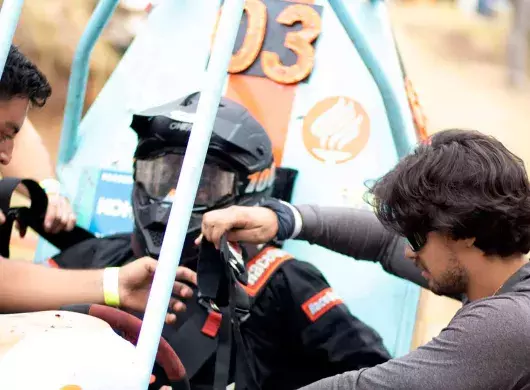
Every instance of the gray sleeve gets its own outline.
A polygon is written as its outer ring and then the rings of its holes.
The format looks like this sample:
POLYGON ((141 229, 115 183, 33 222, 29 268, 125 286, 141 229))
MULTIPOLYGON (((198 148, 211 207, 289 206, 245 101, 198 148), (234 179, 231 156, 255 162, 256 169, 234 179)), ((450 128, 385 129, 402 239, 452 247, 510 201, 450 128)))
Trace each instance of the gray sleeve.
POLYGON ((530 375, 527 368, 530 363, 530 354, 527 353, 528 343, 522 340, 528 340, 525 320, 520 322, 520 309, 516 302, 500 302, 495 299, 470 304, 472 308, 464 307, 441 333, 430 342, 405 356, 374 367, 346 373, 327 378, 306 386, 302 390, 363 390, 367 389, 398 390, 413 390, 426 389, 435 390, 512 389, 519 388, 515 384, 527 383, 530 375))
POLYGON ((372 212, 364 210, 342 207, 322 207, 315 205, 296 206, 302 217, 302 229, 297 239, 306 240, 310 242, 359 260, 366 260, 380 263, 385 271, 419 285, 424 288, 428 288, 427 280, 421 276, 421 270, 416 267, 413 262, 405 258, 405 240, 385 229, 372 212))

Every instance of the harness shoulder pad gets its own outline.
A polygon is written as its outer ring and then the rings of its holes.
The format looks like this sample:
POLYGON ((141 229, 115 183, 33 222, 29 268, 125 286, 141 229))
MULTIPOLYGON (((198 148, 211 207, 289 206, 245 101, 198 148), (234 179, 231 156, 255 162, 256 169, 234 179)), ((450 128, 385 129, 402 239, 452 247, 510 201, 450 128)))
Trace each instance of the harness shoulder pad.
POLYGON ((248 282, 246 286, 243 286, 248 295, 253 298, 256 298, 268 281, 284 262, 293 259, 293 256, 283 250, 273 247, 267 247, 257 254, 253 259, 248 262, 246 266, 248 277, 248 282))

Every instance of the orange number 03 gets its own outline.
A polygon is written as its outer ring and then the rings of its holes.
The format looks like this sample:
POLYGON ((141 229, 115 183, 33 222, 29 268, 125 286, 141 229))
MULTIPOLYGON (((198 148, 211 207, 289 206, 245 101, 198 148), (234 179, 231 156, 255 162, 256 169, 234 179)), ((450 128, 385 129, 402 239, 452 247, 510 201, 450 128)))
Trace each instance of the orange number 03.
MULTIPOLYGON (((294 84, 306 78, 313 71, 315 51, 312 44, 321 32, 321 20, 319 15, 312 7, 301 4, 294 4, 286 7, 278 16, 276 21, 282 25, 291 26, 299 21, 302 25, 302 29, 298 31, 288 32, 283 45, 297 54, 297 62, 290 66, 282 64, 278 54, 265 50, 261 54, 261 61, 263 73, 273 81, 283 84, 294 84)), ((253 64, 260 52, 266 35, 267 19, 267 7, 261 0, 246 0, 244 10, 248 16, 247 29, 244 40, 238 52, 233 55, 228 69, 229 73, 239 73, 244 71, 253 64)), ((217 24, 213 30, 216 31, 217 24)))

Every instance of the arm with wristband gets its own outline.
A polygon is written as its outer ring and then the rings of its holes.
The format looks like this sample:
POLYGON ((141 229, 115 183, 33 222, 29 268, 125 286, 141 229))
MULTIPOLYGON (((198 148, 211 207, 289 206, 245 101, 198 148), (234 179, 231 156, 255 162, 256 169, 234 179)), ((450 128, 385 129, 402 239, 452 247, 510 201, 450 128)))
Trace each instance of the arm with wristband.
MULTIPOLYGON (((67 270, 44 267, 22 261, 11 260, 0 258, 0 312, 5 313, 51 310, 55 310, 65 305, 91 303, 120 307, 135 311, 144 312, 157 263, 154 259, 144 257, 120 268, 109 268, 97 270, 67 270)), ((192 290, 181 281, 196 283, 196 273, 186 268, 180 266, 177 270, 173 291, 174 295, 184 298, 192 297, 192 290)), ((175 312, 179 312, 185 309, 184 303, 173 297, 169 307, 175 312)), ((173 323, 176 319, 175 314, 168 314, 166 321, 173 323)))

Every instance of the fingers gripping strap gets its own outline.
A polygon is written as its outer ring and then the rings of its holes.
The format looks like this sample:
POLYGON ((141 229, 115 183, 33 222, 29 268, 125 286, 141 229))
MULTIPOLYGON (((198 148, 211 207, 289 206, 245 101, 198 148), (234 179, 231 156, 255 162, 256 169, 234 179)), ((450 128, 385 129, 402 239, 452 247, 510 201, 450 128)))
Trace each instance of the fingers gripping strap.
POLYGON ((33 180, 28 179, 24 179, 20 181, 27 189, 31 200, 31 204, 30 209, 32 214, 44 217, 45 214, 48 207, 48 198, 46 194, 42 188, 38 183, 33 180))
POLYGON ((9 177, 0 180, 0 208, 4 214, 8 214, 10 207, 11 197, 13 193, 20 184, 23 184, 27 189, 31 199, 31 209, 36 212, 45 213, 47 208, 48 202, 47 197, 44 191, 37 182, 30 179, 24 179, 9 177))
POLYGON ((6 221, 0 228, 0 255, 7 258, 9 257, 9 245, 13 224, 16 216, 12 213, 10 213, 10 208, 11 198, 18 185, 23 184, 28 190, 31 200, 31 205, 30 207, 31 213, 44 217, 48 203, 47 197, 44 191, 37 182, 27 179, 21 180, 23 179, 9 177, 0 180, 0 208, 6 217, 6 221))
POLYGON ((116 307, 120 307, 119 286, 119 275, 120 267, 108 267, 103 272, 103 284, 104 300, 106 305, 116 307))
MULTIPOLYGON (((197 268, 198 282, 198 286, 200 297, 215 301, 218 306, 224 306, 228 305, 228 277, 226 269, 227 265, 223 260, 221 254, 210 241, 203 240, 201 244, 197 268)), ((221 240, 221 247, 224 248, 227 246, 226 238, 224 235, 221 240)))
POLYGON ((9 177, 0 180, 0 209, 6 217, 6 222, 0 226, 0 255, 7 258, 9 257, 9 244, 14 220, 17 219, 21 226, 30 227, 36 231, 39 235, 47 240, 59 249, 63 250, 69 247, 87 239, 94 238, 93 234, 78 226, 74 227, 72 231, 65 231, 55 234, 47 233, 43 227, 45 214, 48 207, 48 198, 42 187, 35 180, 9 177), (13 193, 20 184, 24 185, 28 191, 31 202, 30 208, 24 207, 10 208, 11 198, 13 193))

